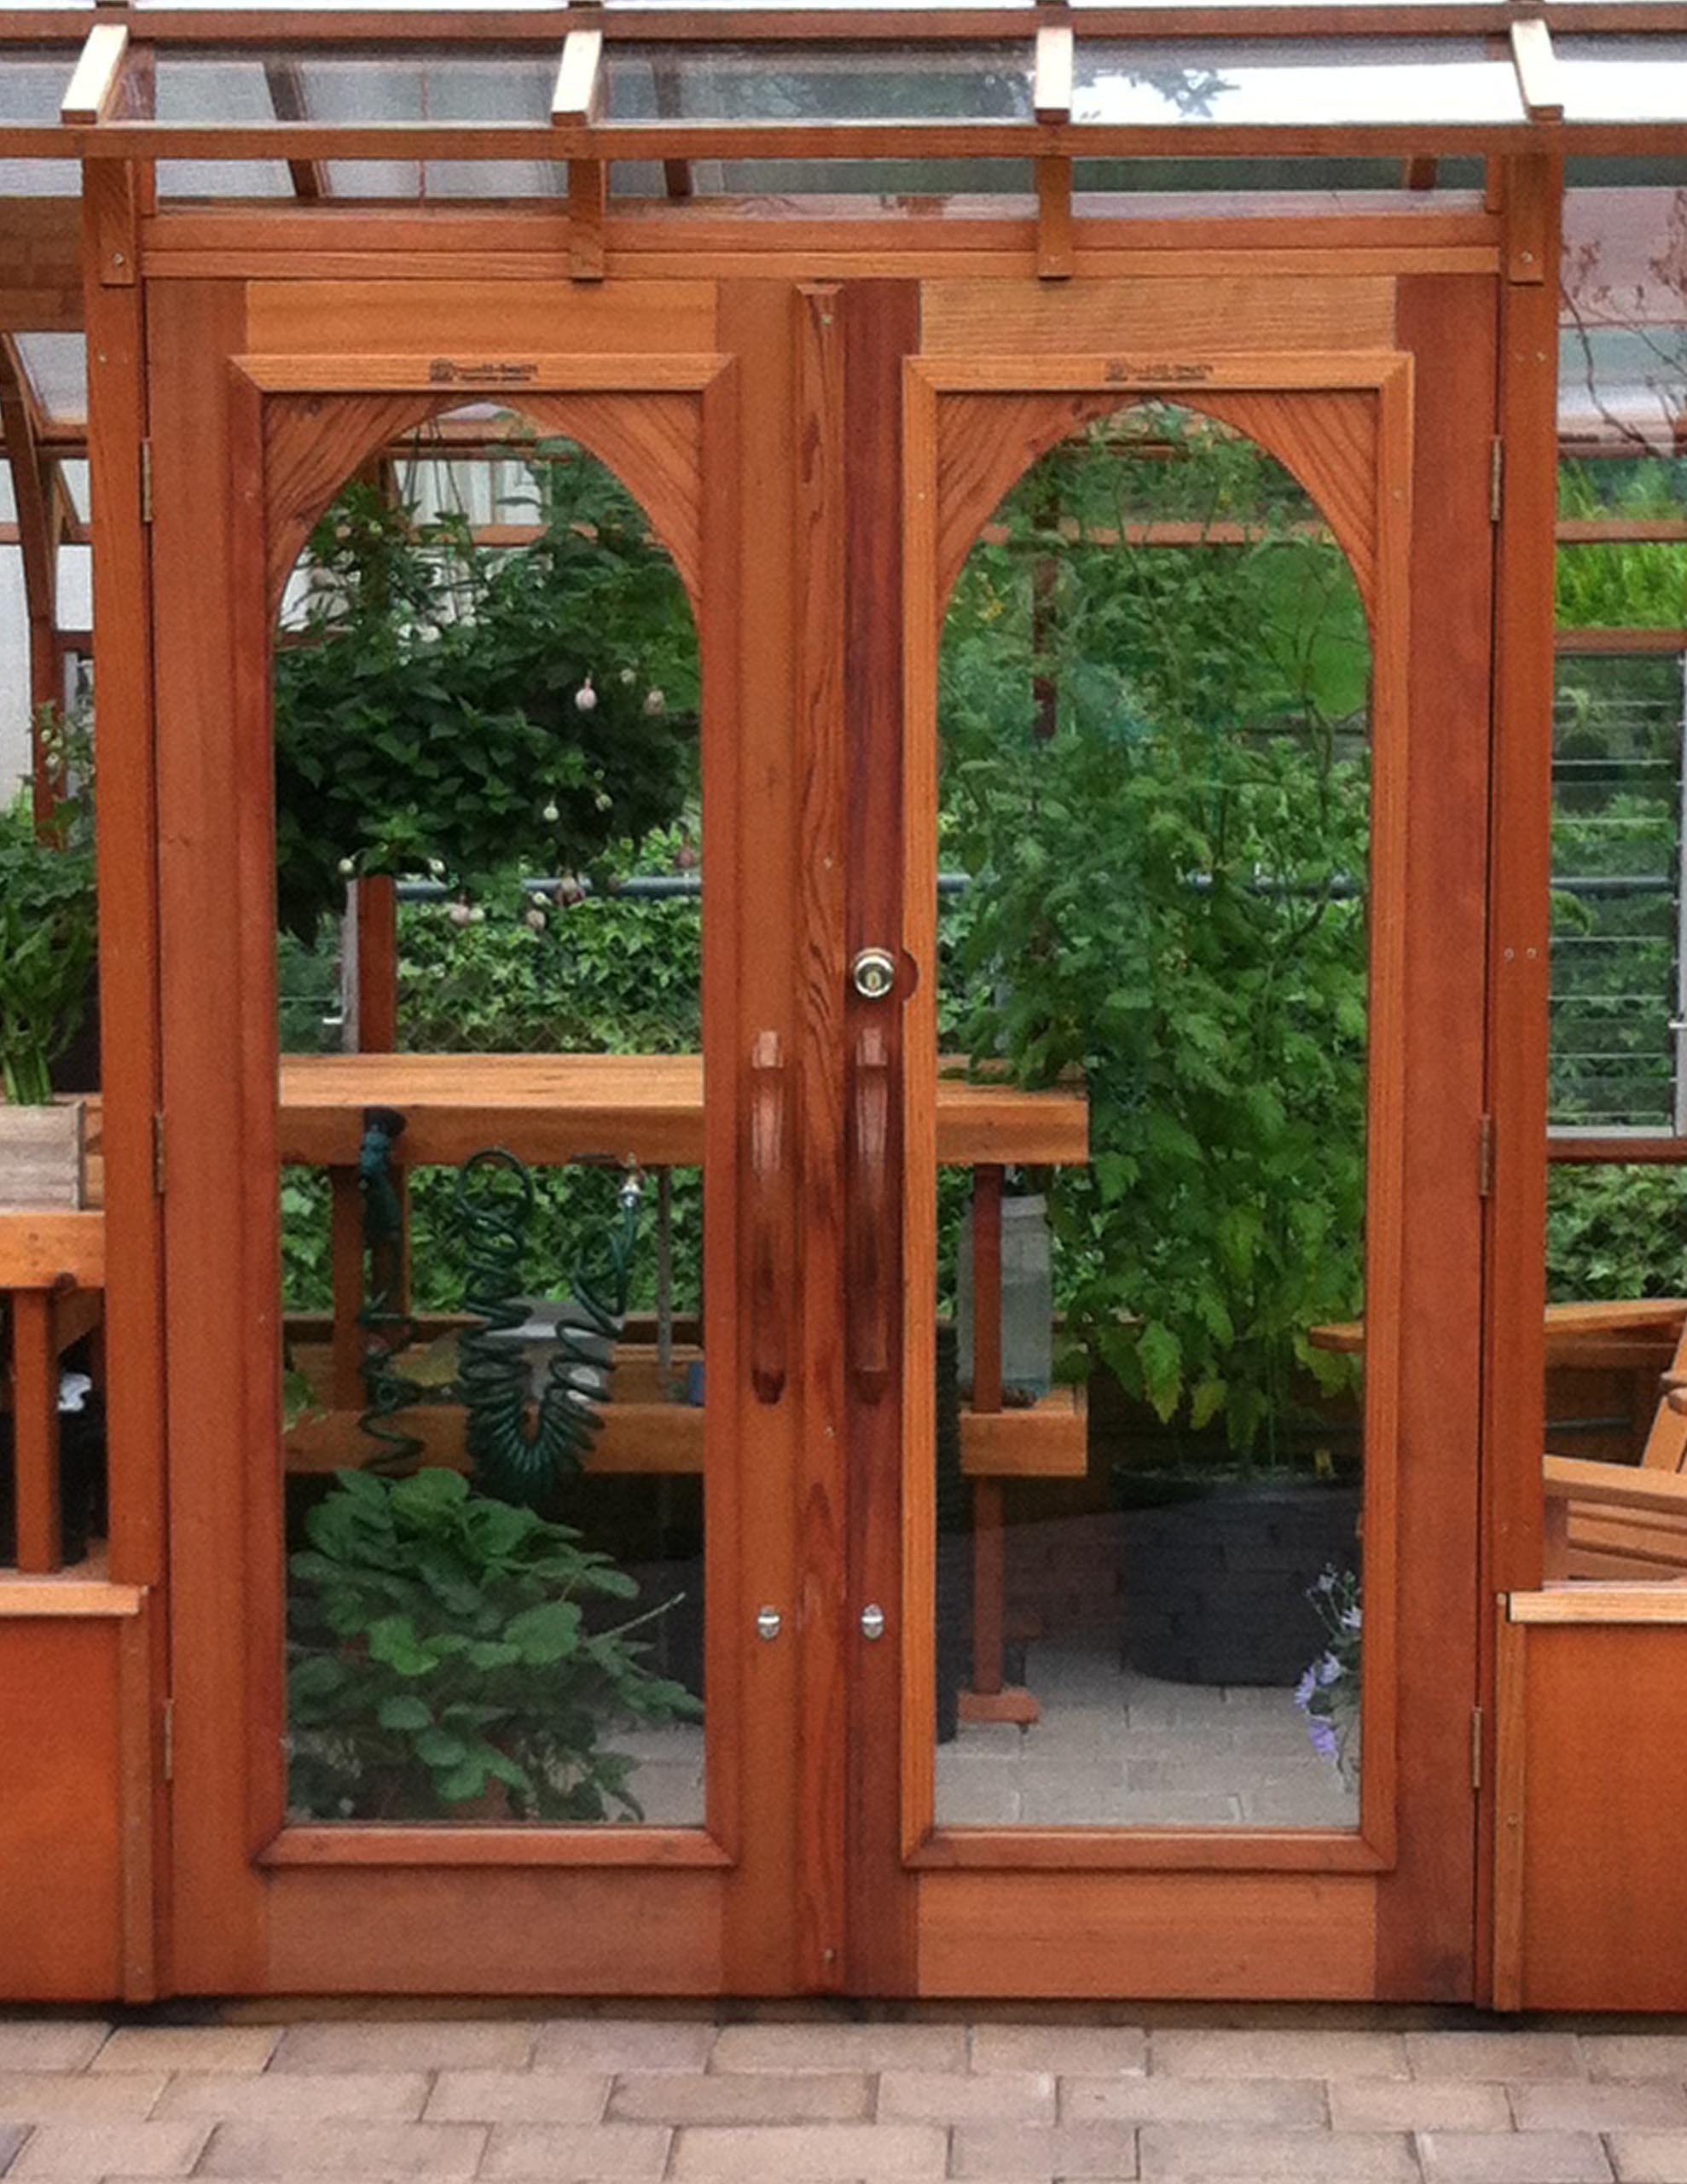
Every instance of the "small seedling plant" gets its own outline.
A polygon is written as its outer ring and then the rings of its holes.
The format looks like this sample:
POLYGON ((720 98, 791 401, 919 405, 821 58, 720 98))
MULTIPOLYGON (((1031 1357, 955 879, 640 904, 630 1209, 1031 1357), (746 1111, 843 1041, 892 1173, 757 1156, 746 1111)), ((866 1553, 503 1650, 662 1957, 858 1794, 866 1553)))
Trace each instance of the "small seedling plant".
POLYGON ((487 1816, 567 1823, 641 1818, 629 1779, 634 1761, 601 1741, 617 1727, 697 1719, 702 1710, 689 1692, 646 1666, 647 1641, 636 1635, 675 1603, 620 1616, 637 1598, 637 1583, 569 1527, 478 1493, 456 1472, 426 1467, 402 1480, 346 1471, 305 1520, 310 1547, 293 1555, 289 1645, 290 1803, 301 1817, 383 1819, 487 1816))

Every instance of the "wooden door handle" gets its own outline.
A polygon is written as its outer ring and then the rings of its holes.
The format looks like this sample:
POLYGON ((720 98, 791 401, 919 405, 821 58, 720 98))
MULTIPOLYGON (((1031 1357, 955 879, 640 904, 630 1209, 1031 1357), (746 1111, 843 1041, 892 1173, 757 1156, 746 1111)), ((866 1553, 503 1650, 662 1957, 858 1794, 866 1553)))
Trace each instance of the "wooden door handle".
POLYGON ((786 1069, 778 1034, 768 1030, 757 1035, 751 1049, 749 1127, 751 1184, 751 1377, 755 1395, 764 1404, 778 1403, 786 1380, 786 1299, 791 1285, 780 1262, 785 1220, 782 1190, 786 1133, 786 1069))
POLYGON ((868 1403, 878 1403, 890 1385, 891 1366, 890 1309, 887 1274, 888 1171, 890 1103, 890 1056, 884 1027, 873 1022, 862 1027, 856 1041, 853 1068, 849 1217, 851 1293, 849 1304, 850 1370, 859 1396, 868 1403))

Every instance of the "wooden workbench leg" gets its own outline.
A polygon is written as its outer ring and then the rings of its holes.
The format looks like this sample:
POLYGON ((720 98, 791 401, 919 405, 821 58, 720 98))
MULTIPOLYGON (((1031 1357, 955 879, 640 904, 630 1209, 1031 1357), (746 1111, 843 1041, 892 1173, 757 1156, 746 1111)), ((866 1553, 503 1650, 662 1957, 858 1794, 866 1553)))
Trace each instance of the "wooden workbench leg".
POLYGON ((13 1417, 17 1568, 26 1574, 47 1574, 62 1565, 59 1448, 58 1377, 50 1292, 33 1290, 14 1292, 11 1302, 13 1417))
MULTIPOLYGON (((1023 1689, 1004 1687, 1003 1665, 1006 1564, 1003 1488, 1000 1481, 990 1478, 974 1481, 973 1650, 971 1688, 959 1695, 959 1713, 964 1722, 1011 1721, 1025 1726, 1038 1717, 1036 1701, 1023 1689)), ((972 1234, 972 1384, 970 1405, 974 1413, 994 1414, 1002 1409, 1002 1204, 1004 1172, 1000 1166, 982 1166, 975 1171, 972 1234)))

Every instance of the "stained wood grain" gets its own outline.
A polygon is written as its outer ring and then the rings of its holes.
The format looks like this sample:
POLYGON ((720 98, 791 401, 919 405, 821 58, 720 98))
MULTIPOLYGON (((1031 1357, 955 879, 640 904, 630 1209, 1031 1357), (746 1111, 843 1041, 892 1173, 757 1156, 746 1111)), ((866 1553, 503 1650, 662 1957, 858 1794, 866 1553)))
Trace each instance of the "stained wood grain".
MULTIPOLYGON (((1141 359, 1179 359, 1240 351, 1388 349, 1394 346, 1394 282, 1384 276, 1271 278, 1248 272, 1243 258, 1204 276, 1180 271, 1162 278, 1089 278, 1053 293, 1022 282, 937 277, 923 283, 921 350, 925 356, 1075 354, 1087 350, 1116 351, 1141 359)), ((1093 230, 1087 220, 1081 226, 1088 265, 1093 230)))
POLYGON ((844 1111, 838 1060, 844 1038, 845 929, 845 512, 849 476, 845 433, 844 299, 835 284, 809 283, 796 294, 797 376, 797 734, 801 739, 797 995, 800 1045, 803 1429, 797 1475, 798 1599, 803 1649, 800 1708, 798 1970, 804 1984, 822 1991, 844 1991, 853 1976, 846 1949, 845 1819, 848 1784, 848 1478, 844 1365, 844 1111))

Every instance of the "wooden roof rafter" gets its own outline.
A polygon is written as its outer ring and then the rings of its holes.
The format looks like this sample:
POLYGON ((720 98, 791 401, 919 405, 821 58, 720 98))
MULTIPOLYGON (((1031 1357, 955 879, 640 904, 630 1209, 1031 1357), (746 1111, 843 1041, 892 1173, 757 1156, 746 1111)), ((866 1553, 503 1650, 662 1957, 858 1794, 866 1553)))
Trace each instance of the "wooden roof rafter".
MULTIPOLYGON (((29 640, 31 712, 61 698, 61 661, 57 638, 57 559, 62 503, 51 490, 38 427, 39 411, 15 336, 0 334, 0 432, 11 474, 29 640)), ((38 828, 49 824, 56 788, 47 755, 37 739, 33 746, 32 775, 33 813, 38 828)))

